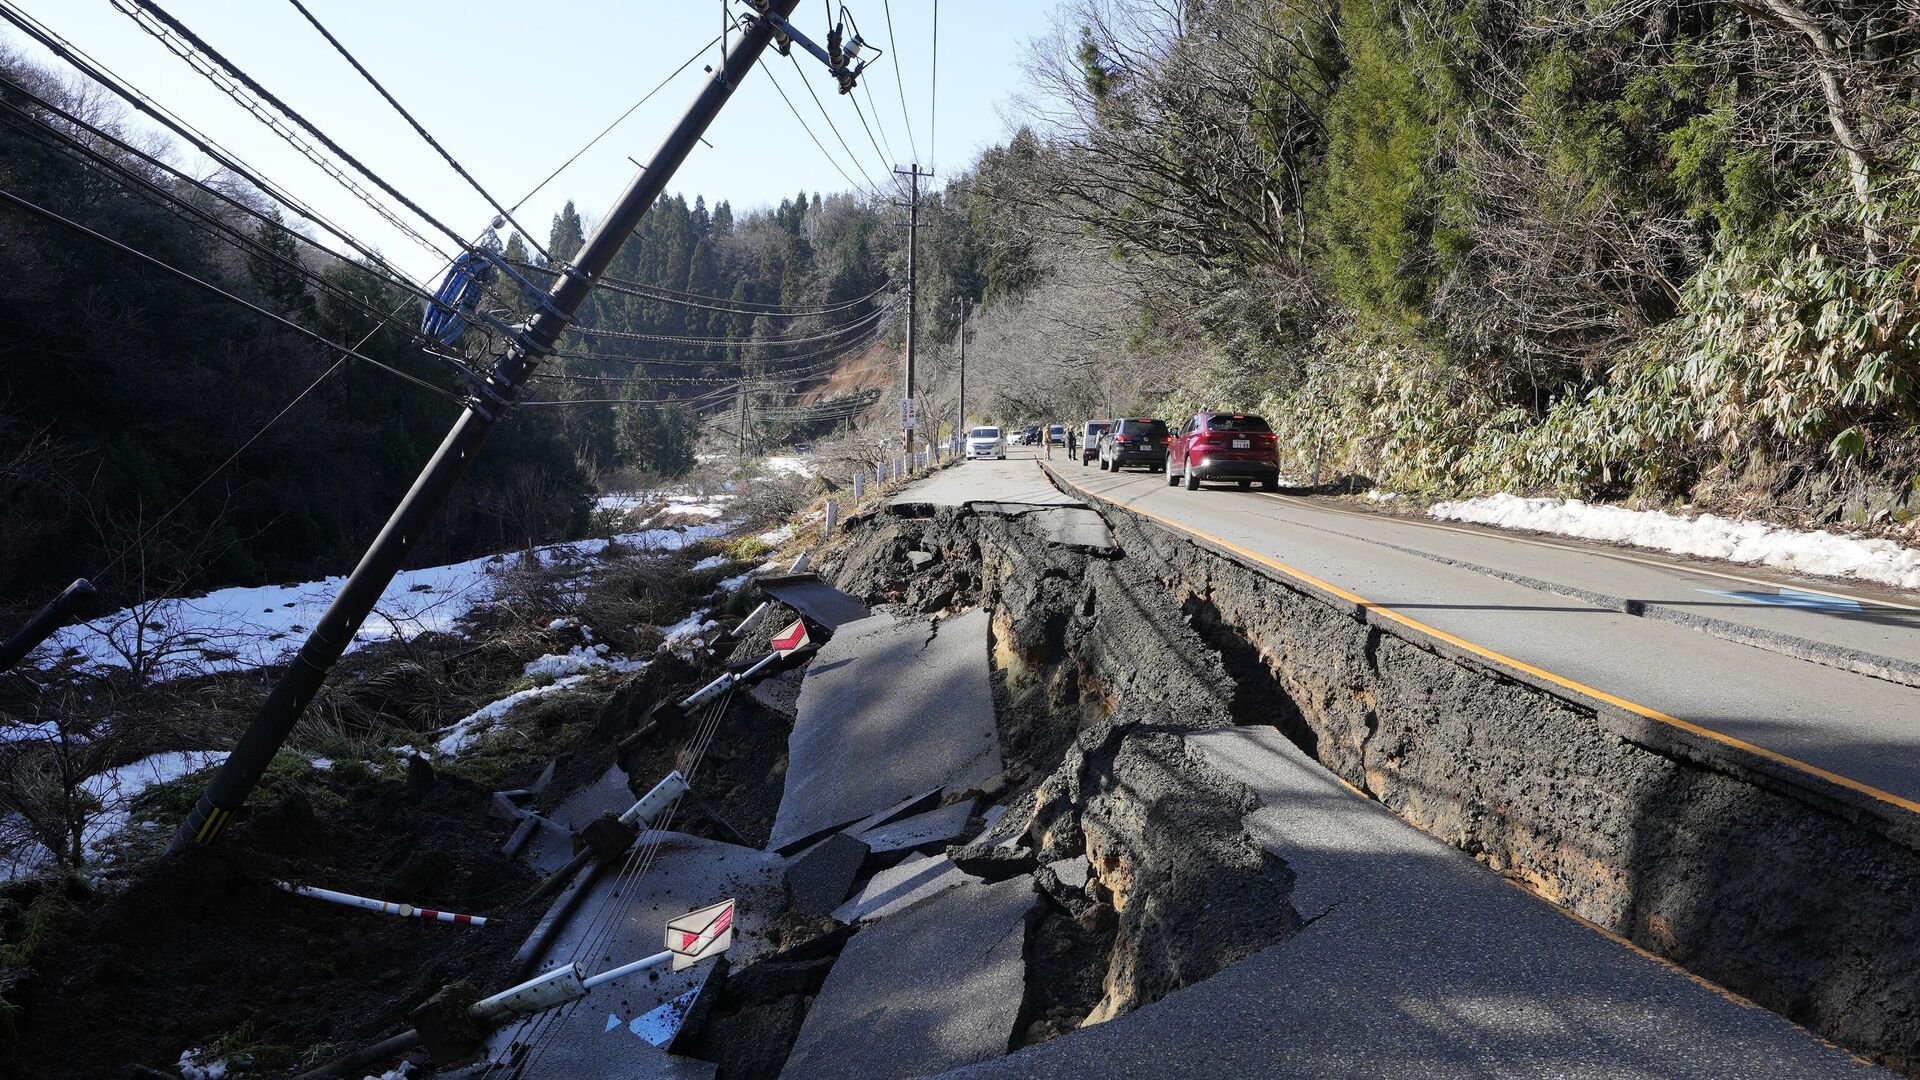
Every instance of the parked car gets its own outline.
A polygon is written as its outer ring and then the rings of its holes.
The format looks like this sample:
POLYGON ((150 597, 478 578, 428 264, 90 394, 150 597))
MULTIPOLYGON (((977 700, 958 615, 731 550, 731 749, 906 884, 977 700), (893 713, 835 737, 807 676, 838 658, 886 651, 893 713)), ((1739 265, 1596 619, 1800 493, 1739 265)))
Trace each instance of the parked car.
POLYGON ((1115 421, 1100 442, 1098 449, 1100 468, 1105 471, 1116 471, 1125 466, 1143 466, 1155 473, 1166 467, 1169 433, 1166 421, 1150 418, 1123 418, 1115 421))
POLYGON ((967 440, 966 454, 969 459, 980 458, 1004 460, 1006 456, 1006 444, 1001 429, 996 426, 983 426, 970 429, 967 440))
POLYGON ((1066 425, 1060 424, 1052 424, 1047 427, 1045 435, 1048 443, 1052 445, 1065 446, 1066 425))
POLYGON ((1098 456, 1100 441, 1111 425, 1111 421, 1105 420, 1086 421, 1083 427, 1077 452, 1080 464, 1084 466, 1098 456))
POLYGON ((1189 490, 1197 489, 1202 481, 1235 480, 1244 491, 1257 479, 1267 491, 1277 490, 1279 479, 1277 437, 1264 419, 1253 414, 1201 412, 1192 416, 1169 443, 1166 462, 1169 486, 1183 481, 1189 490))
POLYGON ((1039 425, 1030 425, 1022 430, 1022 445, 1039 445, 1041 434, 1041 429, 1039 425))

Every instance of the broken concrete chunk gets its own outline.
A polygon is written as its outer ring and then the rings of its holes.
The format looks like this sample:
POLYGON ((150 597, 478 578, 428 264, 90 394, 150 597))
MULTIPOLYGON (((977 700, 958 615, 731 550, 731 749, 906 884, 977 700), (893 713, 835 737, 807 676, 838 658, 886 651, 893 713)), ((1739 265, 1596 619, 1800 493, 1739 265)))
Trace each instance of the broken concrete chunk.
POLYGON ((993 884, 970 883, 857 934, 842 953, 810 1010, 781 1076, 811 1080, 889 1080, 930 1075, 1005 1055, 1025 996, 1026 919, 1036 899, 1028 878, 993 884))
POLYGON ((915 854, 897 866, 879 872, 849 900, 833 913, 834 918, 845 923, 882 919, 921 900, 972 881, 970 877, 956 867, 944 856, 929 857, 915 854))
POLYGON ((1063 507, 1032 514, 1028 519, 1048 543, 1094 554, 1108 554, 1116 550, 1113 538, 1104 519, 1093 510, 1076 507, 1063 507))
POLYGON ((785 575, 756 577, 752 584, 766 595, 780 603, 831 629, 866 619, 872 614, 856 598, 829 585, 813 573, 795 573, 785 575))
POLYGON ((972 786, 1003 771, 989 679, 988 618, 983 610, 945 619, 897 621, 880 616, 844 625, 816 657, 802 684, 797 717, 790 739, 786 785, 772 832, 771 846, 779 850, 923 792, 958 784, 972 786))
POLYGON ((835 833, 795 856, 787 865, 786 872, 793 910, 808 916, 828 915, 844 901, 869 853, 868 844, 846 833, 835 833))
POLYGON ((885 854, 944 845, 962 837, 972 814, 973 800, 966 800, 870 829, 857 835, 874 854, 885 854))
POLYGON ((906 557, 915 569, 921 568, 935 560, 936 556, 930 552, 918 550, 906 551, 906 557))
POLYGON ((985 844, 952 845, 946 851, 947 858, 957 867, 966 873, 987 882, 998 882, 1018 875, 1032 873, 1037 863, 1032 850, 1024 846, 1007 847, 985 844))
POLYGON ((1085 858, 1074 857, 1049 863, 1047 868, 1062 884, 1075 889, 1085 889, 1092 868, 1085 858))
POLYGON ((1090 928, 1095 925, 1088 920, 1097 900, 1085 889, 1090 873, 1085 859, 1056 861, 1042 866, 1036 874, 1036 883, 1041 890, 1071 916, 1090 928), (1071 866, 1077 860, 1078 868, 1071 866))

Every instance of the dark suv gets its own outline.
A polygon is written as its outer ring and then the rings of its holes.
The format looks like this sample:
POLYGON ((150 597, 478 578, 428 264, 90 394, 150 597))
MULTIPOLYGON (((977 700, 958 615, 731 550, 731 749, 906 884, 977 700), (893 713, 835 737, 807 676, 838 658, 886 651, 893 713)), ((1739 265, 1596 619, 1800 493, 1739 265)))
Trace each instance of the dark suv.
POLYGON ((1143 466, 1156 473, 1166 467, 1169 434, 1166 421, 1149 418, 1124 418, 1115 420, 1110 428, 1100 439, 1099 462, 1101 470, 1116 471, 1124 466, 1143 466))
POLYGON ((1256 479, 1266 491, 1279 489, 1277 437, 1264 419, 1251 414, 1202 412, 1187 421, 1168 447, 1166 464, 1170 486, 1184 481, 1189 490, 1198 488, 1200 481, 1235 480, 1243 491, 1256 479))

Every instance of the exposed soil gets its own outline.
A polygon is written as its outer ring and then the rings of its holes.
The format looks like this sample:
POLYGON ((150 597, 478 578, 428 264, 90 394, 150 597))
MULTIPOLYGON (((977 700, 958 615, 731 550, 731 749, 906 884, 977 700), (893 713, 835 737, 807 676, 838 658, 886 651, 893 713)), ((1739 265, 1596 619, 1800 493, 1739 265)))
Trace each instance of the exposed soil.
POLYGON ((332 788, 340 802, 321 813, 302 791, 257 809, 215 846, 146 864, 119 890, 75 904, 62 920, 54 941, 32 964, 37 976, 21 987, 18 1037, 5 1044, 6 1073, 13 1076, 99 1078, 117 1075, 131 1063, 173 1069, 183 1049, 219 1043, 250 1052, 258 1072, 282 1072, 324 1054, 327 1047, 349 1048, 399 1029, 408 1010, 456 977, 487 985, 508 975, 510 958, 539 912, 520 903, 536 879, 498 851, 507 827, 486 817, 490 792, 422 768, 408 778, 332 788), (484 927, 404 919, 293 896, 273 886, 280 878, 490 918, 484 927))

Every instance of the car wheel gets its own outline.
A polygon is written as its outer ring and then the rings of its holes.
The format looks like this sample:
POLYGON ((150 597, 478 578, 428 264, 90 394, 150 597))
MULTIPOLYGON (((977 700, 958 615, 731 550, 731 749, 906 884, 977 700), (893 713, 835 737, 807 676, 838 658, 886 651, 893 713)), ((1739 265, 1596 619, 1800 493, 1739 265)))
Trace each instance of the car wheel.
POLYGON ((1198 490, 1200 479, 1197 473, 1190 466, 1184 474, 1185 486, 1188 491, 1198 490))
POLYGON ((1251 481, 1243 479, 1237 482, 1239 490, 1244 491, 1249 490, 1251 485, 1251 481))
POLYGON ((1280 486, 1277 476, 1262 480, 1262 490, 1268 492, 1277 492, 1280 486))
POLYGON ((1179 483, 1180 477, 1172 472, 1170 465, 1166 468, 1167 476, 1167 486, 1175 486, 1179 483))

